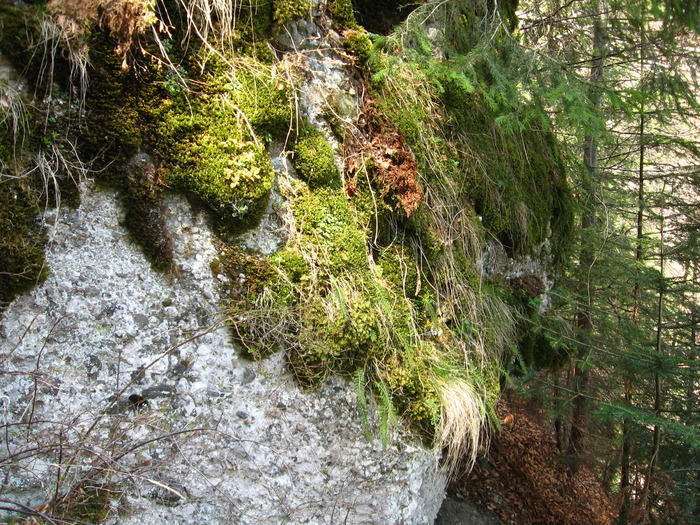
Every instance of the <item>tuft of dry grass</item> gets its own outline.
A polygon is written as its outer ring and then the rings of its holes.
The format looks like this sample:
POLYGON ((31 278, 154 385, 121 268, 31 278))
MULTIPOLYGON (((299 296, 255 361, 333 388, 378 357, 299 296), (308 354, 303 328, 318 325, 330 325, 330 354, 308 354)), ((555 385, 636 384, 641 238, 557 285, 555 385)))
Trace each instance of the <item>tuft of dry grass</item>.
POLYGON ((443 459, 449 467, 455 466, 458 462, 462 461, 467 471, 472 468, 476 460, 478 450, 484 435, 482 430, 486 416, 485 398, 483 392, 478 392, 467 380, 452 380, 439 383, 438 388, 441 403, 439 428, 435 441, 436 450, 444 451, 443 459))
POLYGON ((15 149, 22 146, 26 133, 27 135, 28 119, 26 108, 23 100, 19 92, 10 84, 0 80, 0 124, 6 129, 11 132, 12 144, 15 149))

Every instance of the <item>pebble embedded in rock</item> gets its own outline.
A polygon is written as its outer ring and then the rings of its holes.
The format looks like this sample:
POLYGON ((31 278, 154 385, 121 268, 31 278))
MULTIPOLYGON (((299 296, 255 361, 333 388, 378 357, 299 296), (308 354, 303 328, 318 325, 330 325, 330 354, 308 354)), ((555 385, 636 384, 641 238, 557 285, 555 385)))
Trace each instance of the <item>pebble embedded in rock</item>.
POLYGON ((256 377, 256 373, 252 370, 250 368, 246 368, 243 372, 240 382, 241 385, 246 385, 254 381, 256 377))
POLYGON ((176 318, 179 314, 179 313, 176 307, 172 306, 167 306, 164 310, 164 312, 165 316, 171 319, 176 318))

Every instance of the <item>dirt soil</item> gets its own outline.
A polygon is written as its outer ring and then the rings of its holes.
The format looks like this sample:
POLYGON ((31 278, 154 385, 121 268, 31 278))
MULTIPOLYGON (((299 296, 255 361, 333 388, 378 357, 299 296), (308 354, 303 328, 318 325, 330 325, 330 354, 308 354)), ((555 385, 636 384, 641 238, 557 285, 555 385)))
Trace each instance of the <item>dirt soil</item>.
POLYGON ((521 399, 510 397, 499 401, 498 414, 503 424, 503 431, 493 439, 489 455, 480 461, 471 473, 458 476, 452 483, 449 491, 453 497, 460 497, 474 502, 484 510, 496 515, 506 524, 607 525, 612 523, 615 517, 613 500, 586 465, 579 466, 574 473, 561 458, 557 449, 552 425, 548 424, 546 415, 534 404, 521 399))

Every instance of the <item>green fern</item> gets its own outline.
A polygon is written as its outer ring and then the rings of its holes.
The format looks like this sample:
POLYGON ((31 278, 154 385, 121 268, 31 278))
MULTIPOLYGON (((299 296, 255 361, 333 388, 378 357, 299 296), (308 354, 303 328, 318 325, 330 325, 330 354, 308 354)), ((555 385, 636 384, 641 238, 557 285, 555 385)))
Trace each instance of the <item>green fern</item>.
POLYGON ((358 409, 359 411, 363 429, 366 439, 371 442, 373 441, 369 422, 367 404, 366 389, 367 383, 364 369, 359 369, 354 373, 355 392, 357 397, 358 409))
POLYGON ((380 418, 379 425, 380 438, 383 446, 387 446, 389 439, 391 430, 398 420, 392 398, 387 386, 383 381, 378 382, 379 396, 379 414, 380 418))

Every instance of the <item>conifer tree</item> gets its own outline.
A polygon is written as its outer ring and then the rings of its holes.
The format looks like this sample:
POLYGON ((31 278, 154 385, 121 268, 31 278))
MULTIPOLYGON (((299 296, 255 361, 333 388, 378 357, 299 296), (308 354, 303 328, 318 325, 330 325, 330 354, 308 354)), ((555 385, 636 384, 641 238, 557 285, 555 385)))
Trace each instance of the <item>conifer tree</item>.
MULTIPOLYGON (((572 152, 586 144, 578 186, 590 207, 583 206, 578 265, 566 278, 576 286, 578 300, 568 304, 570 325, 584 328, 570 351, 572 364, 554 377, 558 435, 570 427, 570 441, 564 449, 595 466, 613 490, 622 492, 620 523, 658 519, 671 521, 690 517, 698 504, 692 492, 698 493, 697 462, 698 433, 696 429, 698 406, 690 392, 697 389, 697 274, 697 219, 698 112, 697 81, 693 73, 698 63, 697 38, 686 27, 693 28, 693 16, 683 18, 677 4, 634 2, 600 4, 547 2, 534 5, 522 3, 522 41, 538 53, 542 69, 557 72, 538 85, 542 97, 552 102, 550 108, 561 137, 572 152), (592 95, 596 50, 595 30, 596 11, 607 24, 605 73, 599 99, 592 95), (605 132, 575 119, 573 94, 586 89, 589 96, 575 100, 592 115, 598 106, 607 123, 605 132), (581 435, 595 432, 598 438, 585 449, 581 435), (597 157, 591 157, 591 131, 597 131, 597 157), (584 420, 586 399, 597 418, 584 420), (582 86, 577 90, 556 89, 566 82, 582 86), (680 467, 681 457, 688 458, 690 466, 680 467), (570 383, 571 375, 584 381, 570 383), (580 132, 569 127, 581 123, 580 132)), ((560 332, 550 337, 566 341, 567 334, 560 332)))

